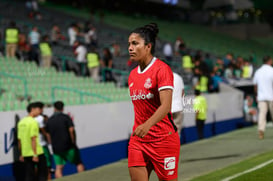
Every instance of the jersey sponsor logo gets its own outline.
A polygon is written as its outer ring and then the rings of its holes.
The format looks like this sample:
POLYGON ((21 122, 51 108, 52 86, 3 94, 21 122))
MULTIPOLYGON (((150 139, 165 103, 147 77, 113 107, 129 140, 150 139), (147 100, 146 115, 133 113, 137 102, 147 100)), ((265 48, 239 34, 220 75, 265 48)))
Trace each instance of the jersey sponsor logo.
POLYGON ((137 91, 136 90, 132 92, 134 93, 130 96, 133 101, 138 100, 152 99, 154 96, 153 94, 149 92, 150 93, 146 93, 146 92, 141 90, 137 91))
POLYGON ((147 78, 144 85, 145 88, 148 89, 152 87, 152 82, 151 78, 147 78))
POLYGON ((164 169, 167 170, 175 169, 175 157, 166 157, 164 160, 164 169))

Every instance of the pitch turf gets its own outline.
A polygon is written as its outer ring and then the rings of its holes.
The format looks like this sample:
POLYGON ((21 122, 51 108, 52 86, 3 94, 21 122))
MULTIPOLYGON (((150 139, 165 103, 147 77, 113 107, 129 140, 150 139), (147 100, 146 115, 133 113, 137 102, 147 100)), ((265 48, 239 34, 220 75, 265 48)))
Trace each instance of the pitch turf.
POLYGON ((227 167, 210 173, 209 174, 192 179, 192 181, 217 181, 219 180, 226 181, 230 180, 235 181, 267 181, 272 180, 273 158, 273 151, 269 151, 269 152, 264 153, 240 162, 236 164, 227 167))

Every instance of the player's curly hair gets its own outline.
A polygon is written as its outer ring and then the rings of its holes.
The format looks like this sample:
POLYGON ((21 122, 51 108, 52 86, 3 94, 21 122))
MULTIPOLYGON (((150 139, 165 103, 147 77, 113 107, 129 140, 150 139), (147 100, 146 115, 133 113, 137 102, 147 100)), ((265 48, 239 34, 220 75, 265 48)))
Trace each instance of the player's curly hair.
POLYGON ((158 27, 156 23, 151 23, 149 24, 148 24, 142 27, 137 28, 131 32, 131 34, 134 33, 138 34, 144 39, 146 46, 149 43, 153 44, 152 45, 151 49, 151 53, 154 54, 155 50, 155 45, 157 36, 159 32, 159 31, 158 27))

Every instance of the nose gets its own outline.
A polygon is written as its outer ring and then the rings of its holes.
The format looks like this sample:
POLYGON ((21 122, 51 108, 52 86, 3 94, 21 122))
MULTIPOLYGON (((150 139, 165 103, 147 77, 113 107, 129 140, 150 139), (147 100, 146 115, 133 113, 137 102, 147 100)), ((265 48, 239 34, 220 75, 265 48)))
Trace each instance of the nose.
POLYGON ((129 52, 133 51, 133 48, 131 44, 129 44, 128 49, 129 52))

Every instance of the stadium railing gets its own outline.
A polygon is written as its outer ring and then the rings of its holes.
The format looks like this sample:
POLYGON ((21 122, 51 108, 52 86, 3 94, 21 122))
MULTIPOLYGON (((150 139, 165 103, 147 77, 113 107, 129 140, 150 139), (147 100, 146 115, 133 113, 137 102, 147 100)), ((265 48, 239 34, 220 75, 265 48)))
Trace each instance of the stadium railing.
POLYGON ((103 96, 99 94, 94 93, 86 92, 73 88, 66 87, 62 86, 52 86, 51 91, 52 103, 56 101, 56 98, 55 93, 57 90, 68 91, 73 92, 79 95, 80 97, 80 104, 84 104, 85 103, 83 98, 85 97, 83 96, 91 96, 96 98, 101 99, 107 102, 111 102, 112 101, 109 97, 103 96))
POLYGON ((23 77, 11 74, 4 72, 0 72, 0 78, 1 76, 0 83, 0 88, 2 87, 2 83, 1 79, 4 77, 6 77, 14 79, 18 79, 18 80, 22 81, 22 82, 24 86, 24 98, 27 99, 28 97, 28 89, 27 84, 28 86, 27 80, 23 77))

